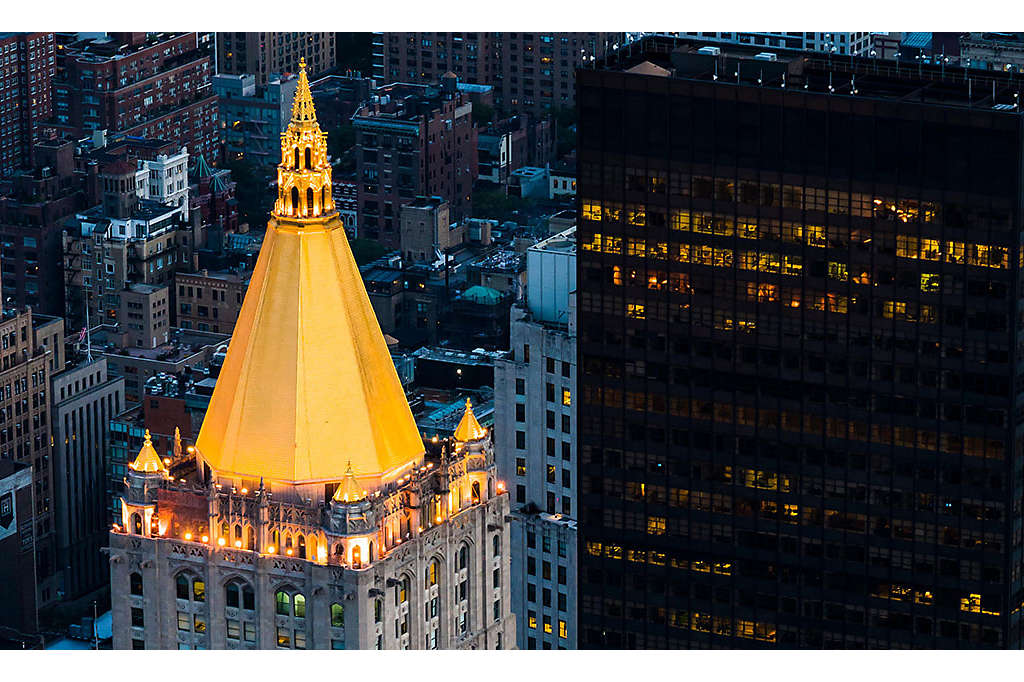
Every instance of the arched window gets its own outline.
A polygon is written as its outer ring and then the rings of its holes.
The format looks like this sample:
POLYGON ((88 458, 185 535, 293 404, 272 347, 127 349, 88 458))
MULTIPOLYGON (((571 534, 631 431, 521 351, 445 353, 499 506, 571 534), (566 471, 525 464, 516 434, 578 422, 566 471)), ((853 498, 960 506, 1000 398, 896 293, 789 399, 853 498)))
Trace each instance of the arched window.
POLYGON ((380 623, 383 619, 383 600, 377 598, 374 603, 374 614, 375 622, 380 623))
POLYGON ((240 608, 241 598, 240 587, 238 583, 234 581, 231 581, 225 587, 225 603, 227 607, 234 608, 240 608))
POLYGON ((205 602, 205 582, 198 579, 193 579, 192 586, 192 592, 193 600, 197 602, 205 602))
POLYGON ((298 189, 294 186, 291 190, 291 215, 298 215, 299 193, 298 189))
POLYGON ((480 490, 480 485, 478 481, 473 481, 471 485, 471 491, 472 503, 476 504, 480 503, 481 499, 480 490))
POLYGON ((297 553, 300 558, 306 558, 306 544, 305 539, 303 535, 299 535, 297 541, 297 553))
POLYGON ((287 592, 280 590, 275 593, 275 611, 276 615, 291 616, 291 597, 287 592))
POLYGON ((141 574, 137 573, 132 573, 130 576, 130 594, 138 596, 143 596, 143 579, 141 574))
POLYGON ((249 550, 255 550, 255 535, 254 530, 251 526, 247 528, 247 533, 246 548, 249 550))
POLYGON ((343 557, 344 553, 344 547, 342 543, 338 543, 335 547, 335 551, 334 552, 335 556, 339 556, 343 557))
POLYGON ((501 537, 499 534, 495 534, 492 539, 493 549, 493 556, 500 556, 501 552, 501 537))
POLYGON ((466 569, 468 566, 468 547, 465 545, 461 545, 463 546, 459 549, 458 558, 458 562, 457 569, 460 570, 466 569))
POLYGON ((181 599, 188 600, 190 592, 190 583, 188 577, 184 574, 179 574, 176 579, 176 598, 181 599))
POLYGON ((311 217, 314 213, 313 209, 314 199, 314 193, 312 188, 307 188, 306 193, 306 215, 311 217))
POLYGON ((361 568, 361 548, 359 545, 355 545, 352 550, 352 561, 351 563, 354 568, 361 568))
POLYGON ((242 527, 239 523, 234 526, 234 533, 233 540, 237 542, 242 542, 242 527))
POLYGON ((396 585, 395 600, 396 605, 408 602, 409 592, 410 581, 408 576, 403 576, 396 585))
POLYGON ((316 537, 310 536, 307 543, 307 552, 309 556, 312 560, 317 560, 318 556, 318 545, 316 537))
POLYGON ((299 155, 299 151, 298 147, 294 147, 294 169, 297 170, 300 168, 299 163, 300 156, 299 155))
POLYGON ((306 601, 304 597, 301 593, 294 594, 294 616, 297 618, 305 618, 306 612, 306 601))
POLYGON ((205 602, 205 582, 197 578, 192 578, 187 574, 183 572, 178 575, 175 580, 176 586, 176 598, 186 600, 191 600, 197 602, 205 602))
POLYGON ((326 186, 321 188, 320 195, 320 200, 321 212, 324 213, 327 211, 326 196, 326 186))
POLYGON ((438 571, 439 567, 438 561, 436 560, 431 560, 425 572, 425 587, 428 588, 437 584, 438 571))
POLYGON ((305 169, 312 169, 311 152, 311 148, 306 146, 305 151, 305 169))
POLYGON ((244 610, 253 611, 255 610, 255 594, 253 588, 247 584, 243 584, 242 591, 242 607, 244 610))
POLYGON ((131 526, 133 534, 142 535, 142 521, 141 517, 138 513, 134 513, 131 517, 131 526))
POLYGON ((331 604, 331 627, 344 627, 344 608, 342 604, 336 603, 331 604))
POLYGON ((291 536, 287 536, 285 542, 285 550, 286 554, 290 554, 290 549, 291 551, 293 547, 292 540, 291 536))
POLYGON ((371 540, 369 543, 368 559, 371 563, 375 560, 374 547, 374 542, 371 540))

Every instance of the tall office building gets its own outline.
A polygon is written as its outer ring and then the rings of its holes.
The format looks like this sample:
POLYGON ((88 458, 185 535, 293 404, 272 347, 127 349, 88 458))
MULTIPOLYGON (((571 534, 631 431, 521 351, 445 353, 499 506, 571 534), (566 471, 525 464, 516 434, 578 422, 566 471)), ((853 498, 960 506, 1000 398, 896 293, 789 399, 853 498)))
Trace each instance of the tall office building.
POLYGON ((40 123, 48 119, 52 113, 51 82, 55 72, 55 41, 53 32, 8 33, 0 31, 0 176, 5 176, 18 169, 31 167, 33 143, 39 138, 40 123))
POLYGON ((336 51, 336 34, 332 32, 218 32, 216 36, 217 70, 218 74, 251 74, 255 76, 257 86, 261 87, 287 73, 291 73, 300 58, 305 58, 310 74, 314 77, 327 73, 335 67, 336 51))
POLYGON ((54 524, 56 537, 57 567, 64 599, 74 600, 100 588, 108 581, 107 557, 99 551, 105 546, 109 520, 106 497, 105 454, 108 445, 110 420, 122 411, 124 400, 124 378, 109 376, 106 358, 83 358, 65 370, 61 351, 60 371, 51 376, 52 427, 53 441, 51 460, 54 473, 54 524))
POLYGON ((301 69, 289 127, 282 137, 277 199, 253 276, 194 448, 176 439, 170 452, 159 454, 148 433, 128 473, 121 503, 122 519, 110 534, 114 648, 491 649, 513 647, 514 619, 509 610, 508 496, 496 478, 491 434, 477 422, 468 404, 453 438, 423 442, 376 320, 331 197, 331 169, 305 71, 301 69))
POLYGON ((508 484, 512 499, 511 546, 516 559, 511 568, 512 609, 516 615, 518 648, 523 649, 575 649, 577 645, 577 461, 575 403, 577 377, 575 311, 576 251, 574 228, 535 244, 527 250, 527 283, 525 300, 511 308, 510 353, 495 362, 495 415, 499 474, 508 484))
POLYGON ((467 33, 383 32, 374 35, 374 77, 385 83, 400 82, 435 83, 449 70, 466 83, 494 86, 496 105, 505 112, 543 114, 553 109, 575 106, 575 69, 591 65, 591 57, 599 59, 623 38, 621 33, 589 32, 534 33, 494 32, 467 33))
POLYGON ((654 37, 580 77, 579 297, 581 529, 580 610, 582 647, 1021 647, 1021 417, 1016 364, 1022 351, 1016 300, 1021 270, 1022 130, 1014 83, 1001 74, 929 66, 881 71, 874 61, 777 50, 776 61, 756 57, 759 48, 654 37))

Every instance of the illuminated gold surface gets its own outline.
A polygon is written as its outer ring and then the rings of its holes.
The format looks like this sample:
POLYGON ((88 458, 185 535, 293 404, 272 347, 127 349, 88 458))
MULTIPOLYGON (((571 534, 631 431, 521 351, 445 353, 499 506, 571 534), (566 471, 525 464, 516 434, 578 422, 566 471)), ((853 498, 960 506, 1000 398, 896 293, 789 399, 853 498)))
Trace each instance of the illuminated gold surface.
POLYGON ((345 478, 334 493, 333 500, 337 502, 355 502, 365 498, 365 494, 354 473, 350 462, 345 473, 345 478))
POLYGON ((163 463, 152 443, 150 431, 147 429, 145 432, 145 441, 136 459, 131 463, 130 467, 136 471, 147 473, 157 473, 165 470, 163 463))
POLYGON ((454 433, 455 439, 461 442, 466 442, 480 439, 486 437, 487 433, 487 429, 480 425, 473 412, 470 399, 466 399, 466 408, 462 418, 454 433))
POLYGON ((317 124, 304 68, 295 95, 292 121, 282 138, 282 163, 278 166, 279 195, 196 446, 202 458, 219 474, 297 484, 343 480, 349 460, 365 487, 393 478, 423 455, 423 444, 330 195, 330 173, 324 137, 317 124), (303 197, 293 209, 290 188, 315 189, 312 204, 303 197), (311 167, 305 168, 306 149, 310 149, 311 167), (294 168, 297 148, 300 169, 294 168))

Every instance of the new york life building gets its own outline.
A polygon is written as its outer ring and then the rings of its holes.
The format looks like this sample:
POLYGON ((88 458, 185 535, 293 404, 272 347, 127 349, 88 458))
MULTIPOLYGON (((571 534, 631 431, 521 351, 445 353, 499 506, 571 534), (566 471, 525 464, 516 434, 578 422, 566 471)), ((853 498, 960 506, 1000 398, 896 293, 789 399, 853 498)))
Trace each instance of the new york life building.
POLYGON ((469 404, 452 439, 426 439, 417 428, 333 204, 325 138, 317 123, 305 68, 301 69, 290 125, 282 138, 277 199, 259 258, 196 443, 187 447, 177 438, 170 452, 158 453, 149 436, 125 477, 121 521, 109 535, 115 648, 317 648, 352 649, 513 648, 515 621, 509 610, 508 498, 497 479, 490 433, 478 423, 469 404))
POLYGON ((1011 80, 990 72, 935 67, 889 68, 869 59, 822 55, 680 39, 648 38, 602 68, 580 72, 579 229, 579 308, 581 525, 579 582, 581 647, 828 647, 1015 648, 1021 646, 1021 480, 1020 351, 1021 118, 1011 80))

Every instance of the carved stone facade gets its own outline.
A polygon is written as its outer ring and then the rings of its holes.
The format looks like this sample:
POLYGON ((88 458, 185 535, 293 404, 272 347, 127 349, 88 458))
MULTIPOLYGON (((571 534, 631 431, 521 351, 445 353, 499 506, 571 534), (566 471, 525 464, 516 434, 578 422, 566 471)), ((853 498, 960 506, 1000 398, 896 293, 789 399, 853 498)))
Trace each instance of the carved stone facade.
POLYGON ((273 499, 293 495, 295 490, 242 489, 240 480, 199 485, 192 454, 175 457, 167 472, 128 472, 123 524, 110 533, 111 586, 118 598, 113 600, 114 649, 170 649, 181 648, 236 649, 308 648, 314 649, 491 649, 515 647, 515 620, 510 613, 508 496, 495 480, 493 453, 489 437, 469 444, 442 442, 411 475, 378 493, 352 502, 339 502, 337 494, 300 504, 273 499))

